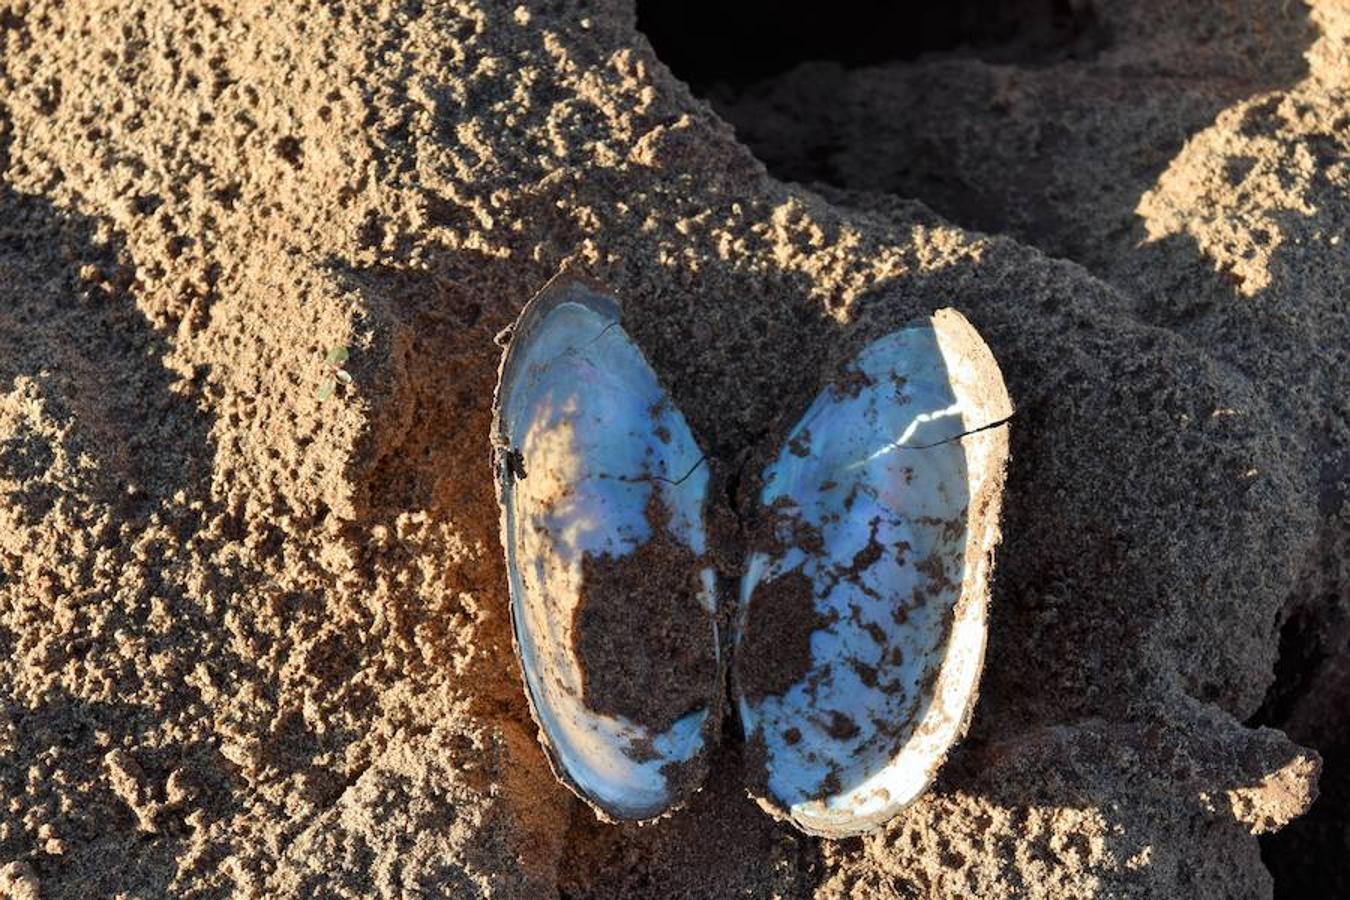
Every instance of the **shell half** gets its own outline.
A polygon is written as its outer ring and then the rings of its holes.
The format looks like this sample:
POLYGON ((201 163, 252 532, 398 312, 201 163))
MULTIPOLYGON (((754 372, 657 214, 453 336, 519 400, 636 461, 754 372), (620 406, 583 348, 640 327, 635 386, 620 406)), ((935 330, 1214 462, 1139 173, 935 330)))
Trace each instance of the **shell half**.
POLYGON ((527 305, 511 333, 501 366, 494 410, 494 450, 515 645, 530 705, 555 774, 606 819, 642 821, 658 817, 676 807, 703 779, 710 740, 718 733, 721 705, 721 663, 715 611, 715 577, 708 552, 704 510, 709 480, 705 457, 647 361, 620 324, 620 306, 605 290, 573 277, 560 275, 527 305))
POLYGON ((975 700, 985 645, 987 600, 1008 446, 1007 427, 1011 404, 994 356, 970 324, 950 309, 870 343, 816 399, 792 430, 778 457, 763 474, 762 504, 768 528, 749 557, 738 600, 732 692, 748 739, 748 782, 763 807, 810 833, 838 837, 865 832, 883 823, 924 791, 966 725, 975 700))

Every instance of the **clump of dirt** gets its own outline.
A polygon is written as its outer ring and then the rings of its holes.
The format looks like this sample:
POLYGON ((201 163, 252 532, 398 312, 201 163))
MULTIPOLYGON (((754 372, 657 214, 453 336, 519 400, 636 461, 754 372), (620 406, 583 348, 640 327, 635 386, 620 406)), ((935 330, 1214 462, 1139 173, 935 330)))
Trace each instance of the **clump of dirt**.
POLYGON ((846 741, 856 736, 860 730, 857 724, 848 716, 838 711, 830 711, 829 723, 826 729, 831 738, 841 741, 846 741))
POLYGON ((599 714, 620 716, 661 735, 683 716, 716 703, 718 671, 712 616, 699 600, 701 559, 669 530, 670 513, 654 486, 646 513, 652 537, 623 556, 583 556, 580 598, 572 617, 572 648, 581 665, 583 702, 599 714))
POLYGON ((740 644, 734 664, 734 670, 739 692, 751 703, 770 695, 783 695, 793 686, 805 680, 812 669, 811 636, 818 630, 832 625, 832 620, 816 610, 813 582, 798 569, 759 583, 751 597, 740 644))

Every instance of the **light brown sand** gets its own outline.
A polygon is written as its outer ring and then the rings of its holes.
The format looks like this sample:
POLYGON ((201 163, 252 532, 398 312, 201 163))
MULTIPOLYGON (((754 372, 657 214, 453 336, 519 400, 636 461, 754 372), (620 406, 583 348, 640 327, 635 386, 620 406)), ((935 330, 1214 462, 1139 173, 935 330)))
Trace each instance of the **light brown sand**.
POLYGON ((198 4, 184 0, 0 0, 0 896, 34 896, 729 896, 1265 896, 1272 886, 1253 834, 1280 829, 1312 802, 1320 759, 1276 729, 1244 727, 1276 685, 1264 719, 1345 756, 1346 734, 1319 705, 1346 693, 1350 470, 1348 254, 1350 10, 1344 1, 1099 4, 1111 38, 1094 59, 1025 66, 936 59, 858 75, 817 70, 716 100, 751 148, 784 175, 835 182, 814 191, 781 183, 654 57, 627 2, 198 4), (959 307, 996 350, 1018 409, 987 669, 972 731, 930 793, 876 836, 841 842, 810 840, 763 816, 743 794, 736 740, 722 742, 709 784, 686 811, 647 829, 602 825, 551 777, 530 723, 511 653, 487 446, 496 332, 569 256, 622 295, 630 328, 713 456, 730 462, 810 400, 828 360, 939 305, 959 307), (324 354, 347 345, 354 384, 319 402, 324 354), (1276 682, 1281 626, 1290 620, 1310 651, 1276 682), (832 134, 831 172, 792 162, 822 131, 832 134), (848 102, 811 100, 826 85, 848 102), (768 99, 792 96, 787 118, 768 99))

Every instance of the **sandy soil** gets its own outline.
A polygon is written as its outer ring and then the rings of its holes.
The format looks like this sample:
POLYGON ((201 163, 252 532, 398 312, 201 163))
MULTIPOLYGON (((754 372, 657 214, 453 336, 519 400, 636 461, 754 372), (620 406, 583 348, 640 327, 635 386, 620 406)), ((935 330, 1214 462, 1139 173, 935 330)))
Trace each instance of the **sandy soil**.
POLYGON ((1350 233, 1350 5, 1343 0, 1094 3, 1087 50, 996 58, 956 52, 850 71, 825 62, 698 99, 657 59, 627 2, 509 4, 475 0, 199 4, 185 0, 0 0, 0 854, 0 897, 568 896, 1265 896, 1308 886, 1343 893, 1350 777, 1350 233), (730 733, 691 808, 651 828, 604 826, 552 778, 534 736, 512 656, 487 447, 496 333, 567 259, 621 294, 632 331, 711 453, 727 467, 812 397, 827 361, 937 305, 959 307, 997 352, 1018 410, 985 684, 971 731, 930 793, 877 834, 843 842, 808 839, 760 814, 739 784, 739 741, 730 733), (319 400, 326 352, 347 345, 352 383, 319 400))

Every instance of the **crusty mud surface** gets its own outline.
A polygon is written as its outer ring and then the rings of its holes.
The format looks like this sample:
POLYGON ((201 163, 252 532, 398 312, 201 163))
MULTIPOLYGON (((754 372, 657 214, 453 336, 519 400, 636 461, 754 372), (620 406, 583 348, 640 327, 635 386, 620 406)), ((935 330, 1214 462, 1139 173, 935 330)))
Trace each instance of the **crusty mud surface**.
POLYGON ((658 735, 668 731, 677 720, 699 710, 714 710, 720 702, 713 616, 700 601, 700 558, 669 532, 669 514, 654 492, 647 516, 653 536, 624 556, 583 556, 580 600, 573 614, 573 649, 581 667, 583 703, 599 714, 624 717, 658 735))
POLYGON ((812 580, 797 569, 759 584, 751 598, 734 665, 734 673, 739 691, 751 703, 770 695, 783 695, 794 685, 803 682, 812 669, 811 637, 816 631, 829 625, 831 621, 817 612, 812 580))
POLYGON ((1344 0, 1094 1, 1094 39, 1060 56, 945 52, 851 71, 829 62, 694 97, 652 51, 630 2, 200 3, 191 0, 0 0, 0 892, 17 897, 538 897, 1309 896, 1343 887, 1347 768, 1343 704, 1350 595, 1350 264, 1350 9, 1344 0), (804 838, 743 797, 741 742, 724 734, 704 787, 684 810, 649 828, 604 825, 549 774, 515 669, 487 442, 499 331, 568 259, 621 296, 628 328, 713 458, 731 464, 819 391, 830 362, 938 306, 959 308, 994 349, 1017 407, 984 677, 971 731, 927 794, 873 836, 840 842, 804 838), (347 346, 350 383, 320 401, 326 354, 347 346))

